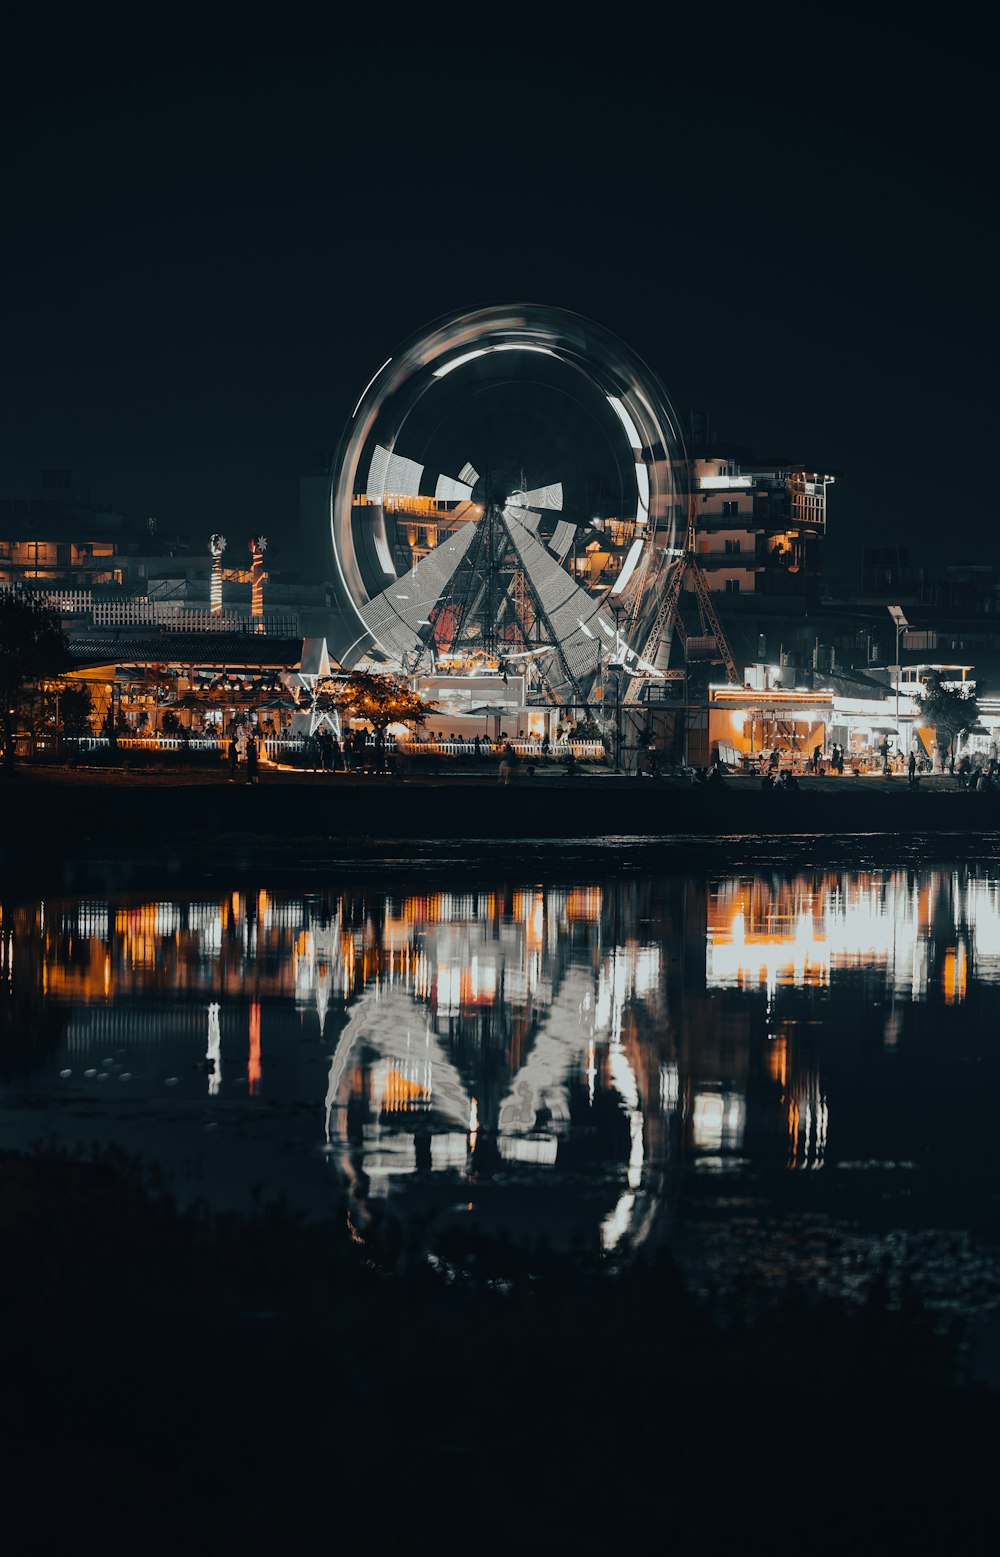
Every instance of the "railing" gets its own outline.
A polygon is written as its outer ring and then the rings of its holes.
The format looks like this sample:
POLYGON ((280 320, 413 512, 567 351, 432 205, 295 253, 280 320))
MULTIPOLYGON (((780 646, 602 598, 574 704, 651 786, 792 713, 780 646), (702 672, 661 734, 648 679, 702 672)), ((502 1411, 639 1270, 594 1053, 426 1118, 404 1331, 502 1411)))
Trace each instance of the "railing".
POLYGON ((269 613, 256 617, 231 611, 214 614, 207 608, 192 607, 173 602, 136 598, 131 600, 95 602, 92 613, 95 627, 153 626, 176 632, 257 634, 295 638, 300 636, 300 619, 298 613, 269 613))
POLYGON ((92 592, 87 589, 68 588, 64 589, 39 588, 31 584, 19 584, 1 583, 0 594, 17 594, 24 595, 64 615, 84 615, 91 612, 93 601, 92 592))
MULTIPOLYGON (((480 753, 499 754, 508 743, 519 757, 537 760, 564 760, 568 753, 581 760, 601 759, 607 755, 607 750, 601 741, 571 741, 551 744, 548 751, 543 751, 541 741, 517 740, 490 742, 480 738, 480 753)), ((398 749, 409 755, 434 754, 470 757, 475 755, 475 745, 473 740, 449 740, 387 742, 387 749, 398 749)), ((375 745, 370 738, 366 745, 375 745)))
POLYGON ((213 632, 242 633, 294 638, 302 635, 299 612, 271 612, 257 617, 231 610, 214 615, 208 607, 192 606, 186 603, 135 596, 109 600, 95 599, 90 589, 39 588, 30 584, 0 583, 0 594, 15 593, 25 595, 63 615, 89 616, 94 626, 100 628, 139 627, 157 627, 179 632, 213 632))
MULTIPOLYGON (((600 760, 608 754, 601 741, 574 741, 554 743, 546 753, 540 741, 520 740, 489 742, 480 738, 480 754, 498 755, 508 743, 519 757, 541 761, 546 759, 560 761, 570 754, 580 760, 600 760)), ((229 752, 230 737, 197 735, 185 739, 179 735, 123 736, 116 737, 115 747, 120 751, 212 753, 221 756, 229 752)), ((385 743, 386 752, 399 751, 409 756, 439 755, 472 758, 475 754, 475 740, 398 741, 390 736, 385 743)), ((264 736, 263 746, 268 759, 277 762, 287 755, 319 755, 316 743, 303 738, 264 736)), ((107 735, 64 736, 60 745, 65 752, 74 749, 81 754, 107 752, 113 745, 107 735)), ((41 737, 36 742, 37 750, 55 749, 54 737, 41 737)), ((375 751, 376 739, 369 735, 365 742, 366 751, 375 751)))

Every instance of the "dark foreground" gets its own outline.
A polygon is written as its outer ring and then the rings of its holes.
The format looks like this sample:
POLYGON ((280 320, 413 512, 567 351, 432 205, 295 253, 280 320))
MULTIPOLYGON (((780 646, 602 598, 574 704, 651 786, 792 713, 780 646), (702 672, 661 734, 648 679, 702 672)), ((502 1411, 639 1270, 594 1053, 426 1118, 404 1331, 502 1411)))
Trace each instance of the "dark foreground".
POLYGON ((814 1306, 768 1292, 766 1313, 752 1326, 688 1295, 667 1264, 614 1272, 586 1261, 521 1260, 508 1249, 454 1247, 449 1270, 434 1271, 390 1234, 362 1247, 341 1215, 328 1226, 306 1226, 276 1209, 239 1222, 198 1212, 181 1215, 125 1161, 74 1161, 45 1153, 0 1157, 0 1214, 6 1274, 0 1289, 6 1527, 11 1551, 87 1549, 274 1551, 440 1546, 478 1551, 654 1548, 684 1553, 994 1551, 992 1494, 998 1397, 959 1381, 965 1365, 955 1339, 937 1337, 916 1308, 889 1313, 877 1290, 860 1309, 814 1306))

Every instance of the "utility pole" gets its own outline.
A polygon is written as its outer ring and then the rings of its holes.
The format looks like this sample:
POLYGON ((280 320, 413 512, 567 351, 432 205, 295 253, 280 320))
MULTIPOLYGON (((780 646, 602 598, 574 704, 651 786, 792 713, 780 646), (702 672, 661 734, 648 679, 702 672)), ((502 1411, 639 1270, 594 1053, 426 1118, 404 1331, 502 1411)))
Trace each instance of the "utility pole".
POLYGON ((901 673, 900 658, 900 647, 901 637, 910 626, 900 606, 896 605, 887 607, 895 628, 896 635, 895 676, 895 719, 897 750, 901 748, 899 725, 899 693, 901 673))

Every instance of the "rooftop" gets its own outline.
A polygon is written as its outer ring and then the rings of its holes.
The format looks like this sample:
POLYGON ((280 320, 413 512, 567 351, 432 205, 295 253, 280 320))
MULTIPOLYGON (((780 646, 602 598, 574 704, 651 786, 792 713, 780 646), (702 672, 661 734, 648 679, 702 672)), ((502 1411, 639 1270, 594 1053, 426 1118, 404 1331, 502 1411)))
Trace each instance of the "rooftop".
POLYGON ((299 665, 302 648, 301 638, 280 638, 248 633, 164 633, 123 630, 117 632, 87 634, 74 638, 69 645, 69 654, 75 668, 115 664, 152 664, 175 663, 187 665, 231 667, 288 668, 299 665))

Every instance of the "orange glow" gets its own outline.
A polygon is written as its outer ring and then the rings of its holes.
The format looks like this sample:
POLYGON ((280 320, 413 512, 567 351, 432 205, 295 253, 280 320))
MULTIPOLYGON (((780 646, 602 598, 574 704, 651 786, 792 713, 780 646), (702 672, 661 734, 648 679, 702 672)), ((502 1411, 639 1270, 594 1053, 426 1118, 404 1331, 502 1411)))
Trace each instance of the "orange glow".
POLYGON ((964 944, 960 944, 957 948, 948 948, 945 954, 942 979, 945 1001, 949 1004, 958 1004, 965 1000, 967 989, 967 956, 964 944))
POLYGON ((249 1050, 247 1071, 249 1091, 251 1096, 256 1094, 261 1075, 261 1008, 258 1000, 250 1004, 249 1021, 249 1050))
POLYGON ((394 1066, 387 1071, 384 1081, 384 1089, 381 1106, 385 1112, 391 1113, 407 1111, 415 1104, 425 1102, 429 1096, 427 1088, 420 1083, 407 1077, 394 1066))

